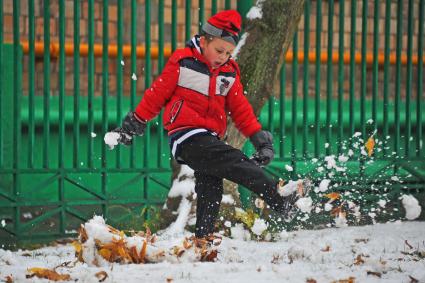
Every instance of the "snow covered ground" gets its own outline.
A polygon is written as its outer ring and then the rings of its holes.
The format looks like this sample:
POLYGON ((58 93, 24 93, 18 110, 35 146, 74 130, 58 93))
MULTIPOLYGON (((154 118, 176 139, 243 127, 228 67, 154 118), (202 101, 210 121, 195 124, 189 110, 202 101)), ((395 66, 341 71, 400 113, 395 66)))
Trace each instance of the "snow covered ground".
MULTIPOLYGON (((28 268, 43 267, 51 269, 63 265, 55 270, 61 274, 70 274, 71 281, 86 282, 100 282, 95 274, 103 270, 108 276, 103 282, 244 282, 344 282, 351 277, 352 282, 425 282, 425 222, 415 222, 399 222, 359 227, 348 227, 309 231, 304 230, 280 234, 281 240, 273 242, 246 241, 224 238, 218 249, 217 262, 190 262, 183 257, 179 263, 164 262, 155 264, 132 264, 126 265, 112 264, 102 267, 93 267, 83 263, 76 262, 74 247, 70 244, 42 248, 37 250, 12 252, 0 249, 0 280, 5 280, 7 276, 13 277, 13 282, 47 282, 47 280, 35 278, 25 279, 28 268)), ((179 239, 159 238, 156 244, 163 245, 174 243, 179 239)))

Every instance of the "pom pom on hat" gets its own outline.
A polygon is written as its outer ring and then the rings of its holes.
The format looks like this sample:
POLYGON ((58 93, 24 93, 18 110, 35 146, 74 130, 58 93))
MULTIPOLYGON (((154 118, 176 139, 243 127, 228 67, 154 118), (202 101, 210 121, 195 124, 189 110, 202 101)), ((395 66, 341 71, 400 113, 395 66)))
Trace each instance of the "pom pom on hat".
POLYGON ((202 30, 206 33, 216 37, 218 37, 235 45, 237 45, 239 40, 238 33, 240 32, 242 19, 239 13, 235 10, 226 10, 216 14, 209 18, 207 22, 203 25, 202 30))

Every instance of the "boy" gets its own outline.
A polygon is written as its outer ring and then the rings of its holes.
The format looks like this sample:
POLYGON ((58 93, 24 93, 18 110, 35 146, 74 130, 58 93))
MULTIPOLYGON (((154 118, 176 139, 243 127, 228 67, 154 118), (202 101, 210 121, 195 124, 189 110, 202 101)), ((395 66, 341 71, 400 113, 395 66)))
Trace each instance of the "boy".
POLYGON ((130 112, 125 118, 121 127, 113 131, 120 133, 120 143, 127 145, 131 144, 133 135, 143 135, 147 121, 153 119, 165 105, 163 119, 164 127, 168 132, 171 151, 174 158, 180 163, 186 164, 194 170, 196 181, 195 188, 197 199, 195 237, 200 238, 213 234, 214 223, 218 214, 223 192, 223 178, 242 185, 261 196, 270 207, 278 212, 286 213, 304 192, 295 192, 283 198, 278 192, 278 183, 267 176, 260 166, 266 165, 273 159, 274 153, 271 133, 262 130, 250 104, 244 95, 237 63, 231 59, 231 55, 238 42, 238 36, 241 26, 241 17, 235 10, 226 10, 213 16, 202 26, 203 34, 194 36, 185 48, 176 50, 169 59, 162 73, 145 93, 135 112, 130 112), (228 145, 220 139, 225 135, 227 114, 229 114, 240 132, 250 139, 257 151, 251 159, 238 150, 228 145))

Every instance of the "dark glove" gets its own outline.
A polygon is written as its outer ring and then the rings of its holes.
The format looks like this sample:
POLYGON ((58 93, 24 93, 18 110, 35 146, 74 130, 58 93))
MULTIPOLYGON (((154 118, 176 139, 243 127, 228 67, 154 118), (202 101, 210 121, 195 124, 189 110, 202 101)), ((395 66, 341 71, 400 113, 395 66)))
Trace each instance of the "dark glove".
POLYGON ((145 121, 137 116, 134 112, 129 112, 124 119, 122 123, 122 126, 115 129, 112 131, 120 134, 119 144, 120 143, 126 145, 130 145, 132 144, 132 140, 134 135, 142 136, 144 133, 146 126, 146 121, 145 121))
POLYGON ((270 132, 261 130, 250 137, 250 140, 252 144, 253 144, 257 151, 258 152, 254 153, 251 159, 259 165, 264 166, 268 164, 273 160, 274 156, 274 151, 272 143, 272 139, 273 139, 272 135, 270 132))

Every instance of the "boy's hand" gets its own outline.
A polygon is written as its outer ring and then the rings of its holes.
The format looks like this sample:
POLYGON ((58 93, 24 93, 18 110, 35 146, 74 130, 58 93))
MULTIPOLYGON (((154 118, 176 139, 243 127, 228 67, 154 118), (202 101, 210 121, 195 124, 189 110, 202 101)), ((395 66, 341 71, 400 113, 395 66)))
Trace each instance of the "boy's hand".
POLYGON ((251 159, 255 161, 258 165, 263 166, 267 165, 268 164, 273 160, 274 156, 274 151, 272 143, 272 135, 270 132, 261 130, 250 137, 250 140, 252 144, 253 144, 257 151, 252 157, 251 159))
POLYGON ((130 145, 132 144, 132 140, 134 135, 142 136, 144 133, 146 126, 146 121, 145 121, 137 116, 134 112, 129 112, 124 119, 122 123, 122 126, 115 129, 114 132, 116 132, 120 134, 119 144, 120 143, 126 145, 130 145))

